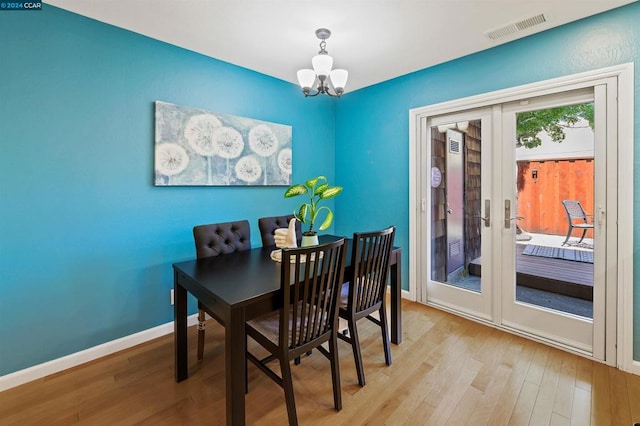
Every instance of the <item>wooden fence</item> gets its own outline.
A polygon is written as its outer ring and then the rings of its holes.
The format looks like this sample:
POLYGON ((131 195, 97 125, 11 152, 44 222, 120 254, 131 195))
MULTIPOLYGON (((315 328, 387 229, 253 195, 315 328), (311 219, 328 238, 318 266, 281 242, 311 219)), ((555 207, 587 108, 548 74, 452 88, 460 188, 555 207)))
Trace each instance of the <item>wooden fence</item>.
MULTIPOLYGON (((517 186, 518 190, 518 215, 525 218, 517 223, 525 232, 560 235, 566 235, 568 228, 567 216, 560 201, 567 199, 580 201, 585 211, 589 214, 594 214, 594 163, 592 159, 533 161, 518 161, 518 167, 517 186)), ((587 232, 586 238, 594 238, 591 230, 587 232)), ((588 217, 590 224, 593 218, 588 217)), ((574 231, 574 235, 578 235, 578 231, 574 231)))

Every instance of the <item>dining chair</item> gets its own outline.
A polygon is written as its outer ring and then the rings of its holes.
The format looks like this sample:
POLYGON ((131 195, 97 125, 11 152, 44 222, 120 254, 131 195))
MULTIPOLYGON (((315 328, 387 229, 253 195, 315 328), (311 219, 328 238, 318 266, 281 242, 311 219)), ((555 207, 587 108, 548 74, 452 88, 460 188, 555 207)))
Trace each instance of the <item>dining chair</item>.
POLYGON ((366 318, 378 325, 381 330, 386 366, 392 364, 387 321, 386 316, 386 291, 390 257, 392 251, 395 232, 395 225, 383 230, 374 232, 353 233, 352 258, 351 259, 352 273, 345 278, 349 281, 343 285, 339 310, 339 316, 347 321, 349 329, 342 333, 337 333, 339 338, 351 344, 358 378, 359 386, 365 386, 365 377, 356 323, 362 318, 366 318), (379 314, 379 319, 371 316, 376 310, 379 314))
MULTIPOLYGON (((275 230, 281 228, 288 228, 290 220, 294 218, 293 214, 289 215, 277 216, 259 218, 258 223, 262 241, 262 247, 275 246, 274 236, 275 230)), ((301 223, 296 220, 296 235, 299 240, 301 237, 301 223)))
MULTIPOLYGON (((193 231, 197 258, 203 258, 216 256, 251 249, 250 232, 250 223, 246 220, 239 221, 227 222, 194 226, 193 231)), ((198 338, 197 359, 202 361, 204 350, 205 326, 205 312, 222 324, 224 324, 223 320, 209 310, 202 304, 198 301, 198 338)))
MULTIPOLYGON (((275 246, 275 240, 274 238, 276 229, 284 228, 288 228, 290 220, 296 217, 292 214, 290 215, 266 217, 258 219, 258 225, 260 230, 263 247, 275 246)), ((296 236, 299 241, 302 235, 300 222, 296 220, 295 224, 296 236)), ((295 364, 299 365, 301 361, 300 357, 295 359, 295 364)), ((307 352, 308 357, 312 354, 311 350, 307 352)))
POLYGON ((258 358, 248 350, 246 358, 284 389, 289 425, 297 425, 297 418, 290 362, 304 353, 315 348, 330 360, 334 405, 337 411, 341 410, 342 406, 337 345, 338 303, 343 279, 346 256, 345 238, 333 242, 304 248, 283 248, 280 281, 280 295, 282 307, 278 310, 246 322, 246 336, 250 337, 270 353, 266 358, 258 358), (275 359, 279 360, 280 376, 266 364, 275 359), (321 345, 328 341, 328 350, 321 345))

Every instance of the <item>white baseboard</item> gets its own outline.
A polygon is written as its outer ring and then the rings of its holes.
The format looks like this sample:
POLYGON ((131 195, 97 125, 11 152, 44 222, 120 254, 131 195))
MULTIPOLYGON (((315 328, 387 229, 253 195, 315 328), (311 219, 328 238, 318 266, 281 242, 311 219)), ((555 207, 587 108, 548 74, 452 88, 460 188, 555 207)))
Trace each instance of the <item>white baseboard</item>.
MULTIPOLYGON (((174 322, 167 323, 124 337, 108 342, 53 360, 5 375, 0 377, 0 392, 59 372, 140 344, 174 332, 174 322)), ((197 324, 197 313, 188 317, 188 326, 197 324)))
POLYGON ((401 289, 401 298, 413 301, 417 301, 415 299, 409 291, 403 289, 402 291, 401 289))
MULTIPOLYGON (((0 376, 0 392, 47 376, 117 352, 157 338, 173 332, 173 321, 155 327, 96 346, 56 359, 2 376, 0 376)), ((188 327, 197 324, 197 313, 188 317, 188 327)), ((409 292, 405 290, 401 290, 401 298, 412 300, 409 292)))
POLYGON ((640 361, 633 360, 631 363, 630 368, 626 371, 628 372, 638 376, 640 376, 640 361))

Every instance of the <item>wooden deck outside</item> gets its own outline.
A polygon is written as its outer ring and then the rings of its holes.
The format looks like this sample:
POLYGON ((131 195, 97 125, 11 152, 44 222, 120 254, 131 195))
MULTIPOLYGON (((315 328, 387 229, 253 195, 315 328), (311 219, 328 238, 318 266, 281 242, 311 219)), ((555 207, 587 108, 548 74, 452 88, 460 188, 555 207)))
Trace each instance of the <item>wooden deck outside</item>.
MULTIPOLYGON (((593 277, 594 265, 590 263, 526 255, 521 254, 526 245, 522 244, 516 244, 516 280, 519 285, 587 300, 593 300, 593 277)), ((473 260, 469 268, 470 274, 480 276, 481 258, 473 260)))

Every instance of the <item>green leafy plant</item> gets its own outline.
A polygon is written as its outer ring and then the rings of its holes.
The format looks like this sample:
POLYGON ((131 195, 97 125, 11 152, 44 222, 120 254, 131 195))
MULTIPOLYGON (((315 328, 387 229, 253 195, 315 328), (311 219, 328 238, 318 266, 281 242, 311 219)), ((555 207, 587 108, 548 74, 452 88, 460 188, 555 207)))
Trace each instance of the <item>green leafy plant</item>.
POLYGON ((318 206, 322 200, 333 198, 342 192, 343 187, 339 186, 329 186, 326 176, 319 176, 308 180, 303 184, 294 184, 287 189, 284 194, 284 198, 290 198, 302 195, 309 195, 309 202, 303 203, 294 210, 294 214, 297 220, 304 224, 309 224, 309 229, 302 234, 311 235, 315 234, 314 226, 320 212, 326 210, 326 216, 318 229, 323 230, 327 229, 331 224, 333 220, 333 213, 329 207, 325 206, 318 206))
POLYGON ((586 104, 571 105, 525 112, 517 113, 517 129, 516 140, 517 146, 523 146, 526 148, 534 148, 541 145, 543 141, 536 135, 543 131, 547 133, 554 142, 561 143, 565 138, 564 128, 575 128, 577 123, 582 120, 587 121, 590 128, 594 128, 594 103, 584 103, 586 104))

